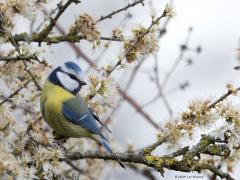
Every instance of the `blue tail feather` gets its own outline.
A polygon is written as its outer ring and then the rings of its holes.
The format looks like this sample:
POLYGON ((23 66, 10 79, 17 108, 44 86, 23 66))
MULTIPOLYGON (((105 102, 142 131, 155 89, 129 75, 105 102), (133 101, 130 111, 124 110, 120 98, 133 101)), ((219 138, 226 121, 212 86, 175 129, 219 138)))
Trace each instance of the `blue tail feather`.
MULTIPOLYGON (((102 138, 102 144, 108 153, 113 153, 112 149, 110 147, 107 139, 103 137, 102 138)), ((126 168, 123 163, 122 163, 120 159, 117 159, 117 161, 122 168, 126 169, 126 168)))
POLYGON ((102 138, 102 144, 108 153, 112 153, 112 150, 109 145, 107 140, 104 138, 102 138))

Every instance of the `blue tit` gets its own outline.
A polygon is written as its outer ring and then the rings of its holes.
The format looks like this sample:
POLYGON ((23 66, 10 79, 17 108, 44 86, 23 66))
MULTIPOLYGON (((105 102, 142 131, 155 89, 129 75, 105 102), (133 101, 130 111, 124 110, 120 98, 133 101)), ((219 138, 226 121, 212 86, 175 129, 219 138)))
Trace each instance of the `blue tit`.
POLYGON ((109 145, 106 137, 102 134, 102 129, 105 128, 110 131, 99 119, 92 109, 90 109, 83 99, 78 94, 82 87, 88 83, 83 81, 83 73, 80 67, 76 63, 69 61, 62 66, 58 67, 52 71, 45 82, 44 86, 42 90, 40 106, 42 115, 45 120, 54 131, 57 137, 69 137, 78 138, 83 137, 90 138, 102 144, 108 152, 113 153, 109 145))

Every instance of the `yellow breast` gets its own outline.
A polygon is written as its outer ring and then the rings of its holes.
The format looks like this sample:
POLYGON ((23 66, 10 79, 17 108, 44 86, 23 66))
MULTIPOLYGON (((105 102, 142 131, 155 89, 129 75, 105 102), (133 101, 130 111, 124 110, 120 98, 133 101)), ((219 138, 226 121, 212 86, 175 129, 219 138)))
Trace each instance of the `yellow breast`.
POLYGON ((46 81, 42 91, 41 100, 41 111, 46 121, 50 126, 58 135, 62 135, 68 137, 90 137, 91 139, 91 134, 86 130, 77 125, 74 124, 67 120, 62 113, 62 110, 63 102, 75 97, 73 95, 59 86, 53 84, 48 81, 46 81))

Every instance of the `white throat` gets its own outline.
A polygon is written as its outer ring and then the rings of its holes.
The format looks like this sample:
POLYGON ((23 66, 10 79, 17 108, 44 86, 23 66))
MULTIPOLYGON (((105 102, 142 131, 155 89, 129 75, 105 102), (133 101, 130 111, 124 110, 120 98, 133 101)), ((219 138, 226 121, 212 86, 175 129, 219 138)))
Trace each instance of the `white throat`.
POLYGON ((70 90, 68 91, 73 91, 78 88, 79 84, 79 82, 69 77, 69 76, 62 72, 57 72, 57 76, 59 80, 65 89, 70 90))

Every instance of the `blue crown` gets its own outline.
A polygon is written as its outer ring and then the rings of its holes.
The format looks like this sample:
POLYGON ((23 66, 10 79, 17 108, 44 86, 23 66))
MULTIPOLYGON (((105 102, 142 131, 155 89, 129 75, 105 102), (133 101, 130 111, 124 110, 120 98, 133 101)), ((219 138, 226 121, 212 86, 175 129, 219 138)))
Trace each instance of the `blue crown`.
POLYGON ((65 63, 66 67, 73 70, 78 73, 82 72, 82 69, 75 63, 71 61, 69 61, 65 63))

